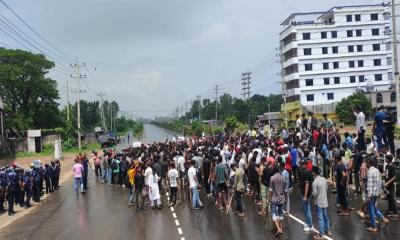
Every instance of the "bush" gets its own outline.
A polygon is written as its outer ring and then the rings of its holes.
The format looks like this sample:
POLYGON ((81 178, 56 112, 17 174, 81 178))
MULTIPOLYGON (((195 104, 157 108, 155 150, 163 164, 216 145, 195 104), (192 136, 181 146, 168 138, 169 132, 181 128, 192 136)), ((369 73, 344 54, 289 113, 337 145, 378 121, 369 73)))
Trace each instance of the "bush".
POLYGON ((400 139, 400 129, 397 125, 395 128, 394 134, 396 139, 400 139))

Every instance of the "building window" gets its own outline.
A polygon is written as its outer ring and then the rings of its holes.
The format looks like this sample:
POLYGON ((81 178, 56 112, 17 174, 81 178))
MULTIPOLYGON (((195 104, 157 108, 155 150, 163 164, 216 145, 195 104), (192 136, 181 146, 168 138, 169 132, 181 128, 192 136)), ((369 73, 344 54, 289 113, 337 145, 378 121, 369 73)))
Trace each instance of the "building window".
POLYGON ((347 30, 347 37, 353 37, 353 31, 351 30, 347 30))
POLYGON ((327 32, 321 32, 321 39, 326 39, 327 37, 327 32))
POLYGON ((352 15, 346 15, 346 21, 348 22, 352 22, 352 15))
POLYGON ((350 83, 355 83, 356 81, 356 77, 354 76, 350 76, 350 83))
POLYGON ((323 62, 323 69, 325 70, 329 69, 329 63, 325 62, 324 64, 323 62))
POLYGON ((339 47, 336 46, 332 47, 332 52, 333 54, 337 54, 338 52, 338 48, 339 47))
POLYGON ((375 77, 375 81, 382 81, 382 74, 375 74, 374 77, 375 77))
POLYGON ((349 61, 349 68, 354 68, 355 66, 355 61, 349 61))
POLYGON ((311 64, 305 64, 305 71, 312 71, 313 69, 313 65, 311 64))
POLYGON ((378 103, 382 103, 383 102, 383 98, 382 94, 378 92, 376 95, 376 102, 378 103))
POLYGON ((333 62, 333 67, 334 69, 338 69, 339 67, 339 62, 333 62))
POLYGON ((372 36, 378 36, 379 34, 379 28, 374 28, 376 29, 372 29, 372 36))
POLYGON ((337 38, 337 31, 331 31, 331 38, 337 38))
POLYGON ((354 52, 354 46, 348 46, 348 52, 354 52))
POLYGON ((328 47, 322 47, 322 54, 328 54, 328 47))
POLYGON ((380 45, 382 44, 377 43, 379 44, 373 44, 373 51, 380 51, 380 45))
POLYGON ((313 79, 306 79, 305 82, 306 86, 313 86, 313 79))
POLYGON ((334 84, 340 84, 340 77, 334 77, 334 84))
POLYGON ((356 61, 358 62, 358 67, 364 67, 364 62, 365 61, 361 60, 356 61))
POLYGON ((310 102, 314 101, 314 94, 307 94, 306 97, 308 102, 310 102))
POLYGON ((330 100, 334 100, 334 93, 327 93, 327 99, 330 100))
POLYGON ((310 40, 311 39, 310 34, 311 33, 304 33, 302 34, 303 36, 303 40, 310 40))
POLYGON ((392 92, 390 96, 390 99, 392 103, 395 102, 396 102, 396 92, 392 92))
POLYGON ((381 66, 381 59, 374 59, 373 62, 374 62, 374 66, 381 66))
POLYGON ((364 75, 360 75, 359 78, 359 82, 365 82, 365 76, 364 75))
POLYGON ((303 51, 304 51, 304 55, 311 55, 312 53, 312 52, 311 48, 304 48, 303 51))
POLYGON ((359 22, 360 20, 361 22, 361 15, 360 14, 356 14, 355 17, 355 21, 359 22))
POLYGON ((374 21, 378 20, 378 14, 376 13, 372 14, 371 15, 371 20, 374 21))
POLYGON ((329 85, 330 83, 330 79, 328 78, 324 78, 324 85, 329 85))
POLYGON ((362 52, 363 50, 363 45, 357 45, 357 52, 362 52))
POLYGON ((362 36, 362 30, 358 29, 357 31, 356 29, 356 36, 358 37, 362 36))

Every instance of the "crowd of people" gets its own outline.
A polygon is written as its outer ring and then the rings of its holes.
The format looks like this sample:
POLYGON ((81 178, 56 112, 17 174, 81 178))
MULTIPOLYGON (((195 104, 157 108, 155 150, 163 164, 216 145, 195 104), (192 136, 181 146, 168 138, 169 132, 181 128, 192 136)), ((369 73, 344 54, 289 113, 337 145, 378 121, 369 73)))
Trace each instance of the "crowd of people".
POLYGON ((14 206, 17 205, 27 208, 31 207, 31 198, 34 202, 39 203, 44 194, 48 194, 58 190, 59 188, 59 181, 61 169, 61 165, 59 160, 53 160, 50 164, 46 163, 43 165, 40 160, 34 160, 29 169, 25 169, 15 162, 0 169, 0 214, 7 210, 9 216, 15 215, 14 206))
MULTIPOLYGON (((194 211, 204 208, 203 201, 210 201, 216 205, 218 210, 232 210, 239 217, 244 217, 246 210, 243 199, 245 195, 251 198, 259 208, 259 214, 265 216, 270 215, 276 227, 275 235, 278 236, 284 233, 283 218, 291 212, 291 199, 296 199, 300 195, 305 220, 304 232, 314 231, 312 219, 312 205, 315 206, 319 227, 314 239, 322 239, 333 234, 327 210, 329 192, 335 193, 335 207, 339 216, 349 216, 350 212, 357 207, 357 214, 367 221, 366 231, 378 232, 377 218, 381 229, 388 223, 390 218, 398 218, 395 195, 395 183, 400 155, 400 149, 395 151, 390 124, 394 124, 390 114, 383 109, 375 114, 373 128, 373 136, 365 138, 366 127, 365 120, 361 107, 355 107, 354 112, 358 132, 341 134, 325 113, 320 121, 311 113, 298 117, 293 128, 282 128, 275 133, 270 126, 256 128, 242 134, 226 133, 211 137, 193 138, 180 141, 167 141, 127 148, 120 152, 111 149, 103 150, 103 154, 94 153, 93 165, 99 182, 122 185, 129 188, 128 206, 136 206, 137 211, 145 210, 147 202, 154 210, 162 207, 161 195, 168 192, 168 205, 172 206, 189 198, 194 211), (388 209, 385 217, 377 205, 384 193, 388 202, 388 209), (357 206, 351 206, 349 199, 358 196, 357 206), (199 191, 205 191, 205 199, 201 200, 199 191)), ((88 166, 87 160, 77 158, 77 163, 74 167, 76 192, 79 185, 84 193, 88 166)))

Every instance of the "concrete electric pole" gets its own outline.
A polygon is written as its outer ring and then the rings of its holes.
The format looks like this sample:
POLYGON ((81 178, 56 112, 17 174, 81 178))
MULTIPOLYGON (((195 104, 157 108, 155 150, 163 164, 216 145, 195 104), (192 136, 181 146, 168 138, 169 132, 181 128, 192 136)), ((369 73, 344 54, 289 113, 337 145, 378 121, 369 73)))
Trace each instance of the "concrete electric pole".
POLYGON ((243 92, 244 100, 247 104, 248 116, 248 123, 250 127, 250 109, 249 100, 251 92, 250 89, 251 89, 250 84, 251 86, 251 72, 246 72, 242 73, 242 83, 243 87, 242 88, 243 92))
POLYGON ((197 95, 196 97, 198 102, 198 116, 200 122, 201 119, 201 95, 197 95))
POLYGON ((393 57, 394 71, 394 80, 396 88, 396 103, 397 121, 397 125, 400 126, 400 85, 399 72, 398 59, 397 40, 397 36, 396 9, 396 5, 395 0, 391 0, 391 8, 392 28, 392 35, 393 53, 394 59, 393 57))
POLYGON ((217 83, 215 86, 215 121, 217 125, 218 119, 218 98, 219 86, 217 83))
POLYGON ((84 75, 80 74, 80 68, 85 66, 85 63, 81 64, 78 63, 78 58, 76 58, 76 60, 75 64, 71 64, 70 66, 76 70, 76 74, 75 76, 71 74, 71 77, 77 79, 77 85, 78 87, 77 92, 78 96, 77 107, 77 118, 78 136, 78 148, 80 151, 81 147, 81 135, 80 116, 80 92, 81 94, 80 87, 80 79, 86 77, 86 75, 84 75))

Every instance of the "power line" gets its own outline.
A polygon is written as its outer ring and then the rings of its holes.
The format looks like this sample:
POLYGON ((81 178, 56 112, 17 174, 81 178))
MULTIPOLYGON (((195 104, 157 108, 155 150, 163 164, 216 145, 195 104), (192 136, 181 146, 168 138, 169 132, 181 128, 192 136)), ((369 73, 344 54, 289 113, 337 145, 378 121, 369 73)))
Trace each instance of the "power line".
POLYGON ((75 58, 70 56, 62 51, 57 47, 53 44, 51 43, 47 40, 32 27, 27 23, 26 23, 24 19, 23 19, 7 4, 2 0, 0 0, 1 3, 18 18, 23 24, 27 27, 37 36, 49 46, 58 52, 66 57, 70 60, 75 60, 75 58))

